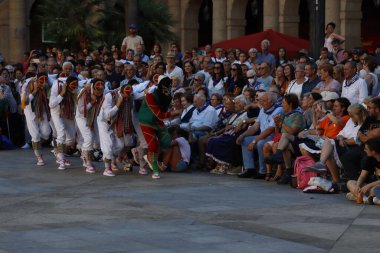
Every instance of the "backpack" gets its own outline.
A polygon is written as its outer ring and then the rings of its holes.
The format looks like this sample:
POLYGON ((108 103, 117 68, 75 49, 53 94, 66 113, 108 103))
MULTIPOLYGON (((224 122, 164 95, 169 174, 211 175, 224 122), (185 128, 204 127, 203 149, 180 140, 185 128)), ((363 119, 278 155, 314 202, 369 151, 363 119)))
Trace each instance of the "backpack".
POLYGON ((301 156, 296 158, 294 166, 294 175, 296 176, 297 180, 297 188, 299 189, 303 189, 309 186, 308 181, 309 183, 310 178, 315 177, 317 177, 317 173, 314 171, 310 171, 307 167, 315 163, 315 161, 311 158, 307 156, 301 156))

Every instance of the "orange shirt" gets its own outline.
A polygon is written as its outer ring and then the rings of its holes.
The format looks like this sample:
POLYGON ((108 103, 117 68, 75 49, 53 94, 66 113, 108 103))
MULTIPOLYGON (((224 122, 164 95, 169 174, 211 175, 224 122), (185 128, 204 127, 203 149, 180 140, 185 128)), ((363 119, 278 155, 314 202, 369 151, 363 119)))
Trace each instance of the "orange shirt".
POLYGON ((324 131, 324 136, 329 138, 331 139, 335 139, 335 138, 342 129, 343 129, 350 117, 349 115, 344 115, 346 116, 341 117, 340 121, 341 120, 343 124, 343 126, 339 126, 333 123, 332 122, 327 115, 323 120, 319 122, 318 127, 319 129, 323 129, 324 131))

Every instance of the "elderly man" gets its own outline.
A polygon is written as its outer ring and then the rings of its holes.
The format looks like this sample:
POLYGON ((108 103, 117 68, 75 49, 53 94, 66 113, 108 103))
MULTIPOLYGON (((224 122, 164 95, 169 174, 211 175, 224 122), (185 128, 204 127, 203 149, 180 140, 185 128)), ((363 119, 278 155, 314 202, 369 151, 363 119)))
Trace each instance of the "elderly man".
POLYGON ((214 63, 218 62, 222 63, 227 59, 224 56, 224 51, 222 47, 216 47, 214 51, 215 55, 216 56, 211 58, 214 63))
POLYGON ((194 106, 197 108, 193 112, 192 116, 189 123, 183 123, 179 126, 182 128, 189 131, 191 134, 191 138, 196 139, 196 140, 202 136, 206 135, 210 131, 216 126, 218 120, 218 116, 216 110, 210 105, 206 101, 206 97, 202 94, 196 94, 194 97, 194 106))
POLYGON ((353 61, 349 61, 351 62, 347 62, 344 66, 344 73, 345 79, 343 83, 341 97, 345 97, 353 104, 359 103, 363 103, 364 99, 368 96, 368 88, 366 83, 365 80, 359 77, 359 73, 357 73, 356 63, 353 61))
POLYGON ((261 42, 261 52, 259 52, 258 51, 257 56, 260 61, 261 62, 265 62, 269 63, 271 69, 270 72, 274 71, 275 67, 275 59, 274 55, 269 52, 270 42, 269 40, 265 39, 261 42))
POLYGON ((272 117, 282 112, 282 108, 277 105, 276 106, 277 96, 275 93, 270 92, 266 92, 259 98, 259 102, 262 107, 260 111, 259 115, 254 125, 249 128, 237 138, 236 143, 242 147, 243 160, 245 171, 237 176, 243 178, 248 178, 253 177, 259 179, 264 179, 266 171, 264 156, 263 151, 263 147, 266 142, 271 141, 274 135, 275 127, 275 123, 272 117), (254 156, 253 149, 257 149, 259 161, 259 170, 255 169, 254 156), (260 129, 260 134, 255 136, 254 134, 258 132, 260 129))
POLYGON ((120 84, 120 86, 122 86, 127 85, 130 80, 134 79, 140 83, 144 82, 143 81, 142 79, 136 76, 136 67, 134 65, 125 63, 127 64, 124 64, 125 78, 120 84))

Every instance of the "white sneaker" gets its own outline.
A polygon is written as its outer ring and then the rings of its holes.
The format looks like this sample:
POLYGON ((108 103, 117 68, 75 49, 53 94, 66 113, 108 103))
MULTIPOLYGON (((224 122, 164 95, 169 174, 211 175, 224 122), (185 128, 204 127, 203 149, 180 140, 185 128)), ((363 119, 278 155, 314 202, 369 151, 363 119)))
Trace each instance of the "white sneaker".
POLYGON ((43 159, 42 156, 38 156, 37 159, 37 166, 44 166, 45 164, 43 159))
POLYGON ((96 169, 92 166, 87 166, 86 168, 86 172, 91 174, 96 173, 96 169))
MULTIPOLYGON (((70 161, 69 161, 65 159, 63 159, 64 165, 66 166, 70 166, 71 165, 70 161)), ((60 164, 60 160, 56 159, 56 163, 59 164, 60 164)))
POLYGON ((160 173, 155 173, 153 174, 152 175, 152 179, 160 179, 160 173))
POLYGON ((143 175, 147 175, 148 174, 148 170, 147 172, 146 168, 142 167, 144 168, 139 168, 139 174, 143 175))
POLYGON ((26 143, 20 148, 25 149, 29 149, 32 147, 27 143, 26 143))
POLYGON ((63 160, 61 160, 59 161, 59 165, 58 170, 65 170, 66 169, 65 164, 64 158, 63 160))
POLYGON ((132 147, 131 152, 133 156, 134 162, 137 164, 139 164, 139 153, 137 148, 133 148, 132 147))
POLYGON ((115 175, 112 170, 108 169, 105 169, 103 173, 104 176, 114 177, 115 175))

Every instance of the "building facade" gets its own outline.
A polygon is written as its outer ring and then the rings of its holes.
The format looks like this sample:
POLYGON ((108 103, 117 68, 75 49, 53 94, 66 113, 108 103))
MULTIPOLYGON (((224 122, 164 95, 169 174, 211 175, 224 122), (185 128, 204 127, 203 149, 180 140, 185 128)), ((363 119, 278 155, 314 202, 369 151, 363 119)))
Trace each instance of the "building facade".
MULTIPOLYGON (((301 15, 303 11, 309 11, 300 9, 304 0, 267 0, 263 1, 249 0, 208 0, 211 4, 209 5, 208 12, 212 18, 211 38, 213 43, 240 36, 245 35, 247 30, 247 8, 253 4, 261 4, 262 8, 262 12, 256 13, 260 17, 262 24, 262 30, 268 29, 295 36, 299 36, 302 25, 301 15)), ((7 62, 14 63, 20 61, 24 52, 30 50, 31 33, 30 35, 31 15, 32 8, 37 0, 0 0, 0 51, 7 62)), ((337 25, 336 32, 346 37, 345 48, 352 48, 355 46, 360 46, 362 30, 362 5, 365 0, 325 0, 325 22, 335 22, 337 25)), ((200 10, 207 0, 155 0, 167 5, 175 21, 173 25, 173 31, 177 34, 181 48, 186 49, 199 46, 199 35, 200 25, 199 18, 203 16, 200 10)), ((125 0, 125 6, 127 11, 135 0, 125 0)), ((131 12, 126 11, 126 23, 130 20, 129 13, 131 12)))

